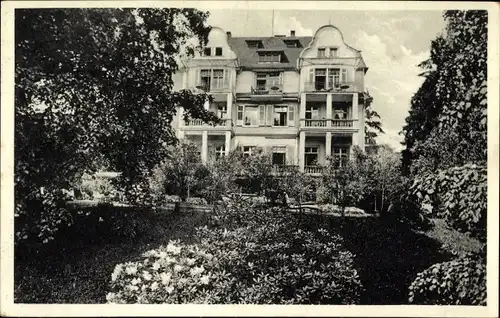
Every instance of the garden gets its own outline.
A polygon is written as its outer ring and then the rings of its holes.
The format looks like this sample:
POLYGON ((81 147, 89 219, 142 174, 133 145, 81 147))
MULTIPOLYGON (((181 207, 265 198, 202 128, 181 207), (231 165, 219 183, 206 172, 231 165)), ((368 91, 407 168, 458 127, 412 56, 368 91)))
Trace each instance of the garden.
MULTIPOLYGON (((195 146, 177 140, 170 123, 180 105, 186 118, 198 118, 209 124, 217 122, 217 116, 202 107, 209 95, 173 91, 172 76, 179 66, 173 57, 180 53, 179 46, 194 37, 200 42, 187 50, 188 56, 205 44, 210 27, 205 23, 209 13, 191 9, 59 9, 39 11, 21 10, 16 15, 16 49, 24 59, 16 60, 15 195, 15 303, 65 303, 350 304, 413 304, 486 305, 487 125, 486 56, 487 12, 477 11, 445 11, 446 32, 431 43, 431 58, 421 64, 423 84, 413 97, 403 133, 405 150, 399 153, 384 145, 376 145, 369 150, 354 148, 351 160, 338 161, 331 157, 321 175, 314 178, 293 168, 276 174, 265 148, 247 156, 239 148, 214 162, 202 163, 195 146), (99 170, 120 172, 115 178, 101 179, 94 177, 99 170), (51 50, 39 43, 60 43, 61 50, 51 50), (72 31, 77 25, 81 33, 77 41, 72 31)), ((367 106, 366 136, 373 139, 382 132, 377 113, 367 106)))

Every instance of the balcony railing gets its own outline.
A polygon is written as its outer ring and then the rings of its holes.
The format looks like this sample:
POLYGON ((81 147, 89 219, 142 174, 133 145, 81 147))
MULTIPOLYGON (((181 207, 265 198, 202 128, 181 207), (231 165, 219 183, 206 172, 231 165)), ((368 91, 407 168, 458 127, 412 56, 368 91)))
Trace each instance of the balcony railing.
MULTIPOLYGON (((208 124, 203 121, 204 120, 198 119, 192 119, 188 121, 186 121, 185 125, 189 127, 200 127, 205 126, 209 127, 213 126, 212 124, 208 124)), ((232 125, 232 120, 230 119, 221 119, 221 123, 215 125, 215 127, 231 127, 232 125)))
POLYGON ((326 127, 327 125, 327 121, 329 120, 323 119, 305 119, 304 122, 304 126, 307 127, 326 127))
POLYGON ((273 165, 272 168, 272 173, 275 174, 283 174, 289 172, 291 172, 298 169, 298 166, 296 165, 273 165))
POLYGON ((319 127, 346 128, 350 128, 355 127, 355 126, 354 122, 357 120, 351 119, 302 119, 301 122, 301 126, 304 127, 308 127, 312 128, 319 127), (327 124, 330 123, 330 126, 327 124))
POLYGON ((304 82, 304 91, 309 92, 351 92, 356 91, 356 87, 355 82, 349 82, 331 83, 327 83, 323 81, 318 81, 314 82, 304 82))
POLYGON ((283 85, 281 84, 266 84, 264 85, 257 85, 256 87, 252 87, 251 91, 252 95, 273 95, 282 94, 283 90, 283 85))
POLYGON ((331 126, 334 127, 344 128, 345 127, 354 127, 354 121, 356 120, 348 119, 332 119, 331 122, 331 126))
POLYGON ((324 168, 324 166, 315 165, 313 166, 304 166, 304 172, 308 174, 321 174, 324 168))

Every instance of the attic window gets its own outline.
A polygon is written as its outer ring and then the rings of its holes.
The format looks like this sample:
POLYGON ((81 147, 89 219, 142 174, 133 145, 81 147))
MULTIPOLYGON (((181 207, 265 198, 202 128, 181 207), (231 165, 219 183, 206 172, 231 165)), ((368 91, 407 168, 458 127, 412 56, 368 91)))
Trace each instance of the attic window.
POLYGON ((258 40, 247 40, 246 42, 248 47, 251 48, 263 48, 262 41, 258 40))
POLYGON ((279 53, 264 53, 259 55, 259 63, 280 63, 281 61, 281 54, 279 53))
POLYGON ((211 56, 211 49, 210 47, 206 47, 203 52, 204 56, 211 56))
POLYGON ((215 50, 215 56, 222 56, 222 47, 216 47, 215 50))
POLYGON ((297 40, 283 40, 283 41, 287 47, 288 48, 298 48, 302 47, 299 41, 297 40))

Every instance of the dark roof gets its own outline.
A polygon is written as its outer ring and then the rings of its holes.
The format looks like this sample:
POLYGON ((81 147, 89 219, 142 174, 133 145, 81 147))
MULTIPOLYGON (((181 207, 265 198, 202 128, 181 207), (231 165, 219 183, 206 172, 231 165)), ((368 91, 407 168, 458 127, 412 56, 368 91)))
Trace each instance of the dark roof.
POLYGON ((295 69, 297 66, 297 61, 302 50, 310 44, 312 37, 232 37, 228 39, 228 44, 238 57, 240 66, 244 69, 295 69), (283 51, 286 57, 286 63, 259 63, 259 52, 267 51, 283 51), (284 40, 295 40, 299 41, 302 47, 294 48, 290 48, 285 44, 284 40), (246 41, 262 41, 263 48, 249 48, 246 41))

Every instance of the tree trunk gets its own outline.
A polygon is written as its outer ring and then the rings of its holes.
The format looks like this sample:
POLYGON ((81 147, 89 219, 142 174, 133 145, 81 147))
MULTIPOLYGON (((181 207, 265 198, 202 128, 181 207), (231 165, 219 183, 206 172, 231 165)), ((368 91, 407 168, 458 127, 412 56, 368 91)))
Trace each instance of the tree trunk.
POLYGON ((385 187, 382 187, 381 201, 381 205, 380 207, 381 213, 383 212, 384 208, 384 194, 385 196, 384 191, 385 187))

